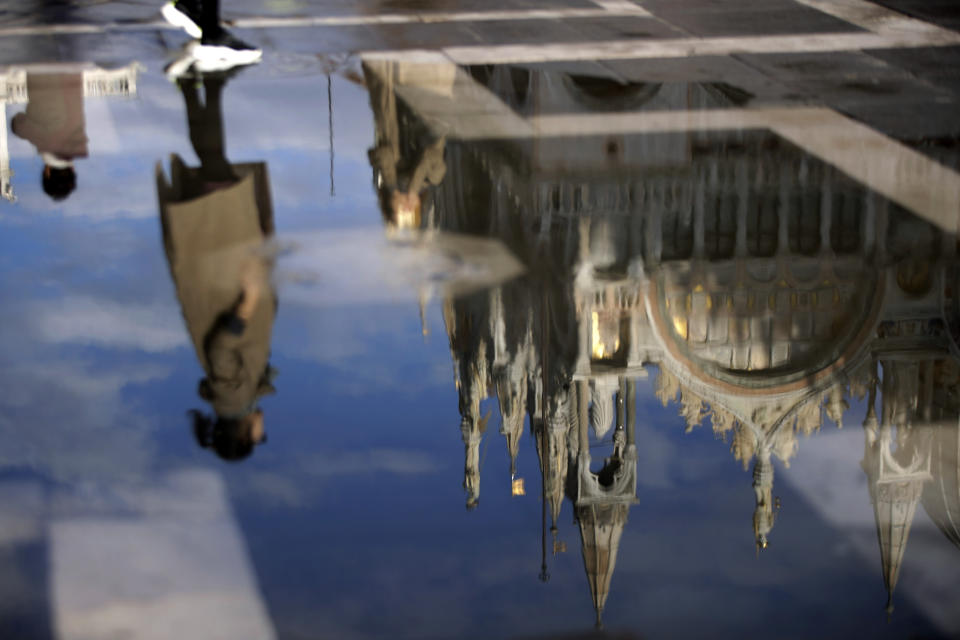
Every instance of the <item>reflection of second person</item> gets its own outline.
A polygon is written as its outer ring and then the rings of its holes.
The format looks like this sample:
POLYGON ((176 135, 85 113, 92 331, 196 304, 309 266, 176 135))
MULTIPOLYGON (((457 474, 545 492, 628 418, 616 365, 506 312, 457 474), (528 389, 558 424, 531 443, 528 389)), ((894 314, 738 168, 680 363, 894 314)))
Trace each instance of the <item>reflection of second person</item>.
POLYGON ((374 179, 382 215, 389 228, 400 229, 421 229, 425 197, 429 187, 440 185, 447 168, 444 161, 445 138, 434 136, 420 123, 399 113, 396 91, 402 74, 410 84, 419 84, 431 90, 449 90, 453 84, 452 65, 425 65, 372 60, 363 62, 364 79, 368 89, 375 122, 375 146, 369 150, 369 157, 374 173, 374 179))
POLYGON ((78 158, 86 158, 88 154, 83 101, 83 77, 81 73, 27 73, 28 102, 25 111, 13 117, 10 128, 14 134, 32 143, 42 157, 44 164, 41 181, 44 192, 55 201, 64 200, 76 187, 77 180, 73 161, 78 158))
POLYGON ((231 164, 225 156, 221 107, 221 96, 227 77, 223 74, 203 76, 203 102, 193 79, 183 79, 178 82, 186 104, 191 143, 200 161, 200 167, 187 167, 177 155, 172 158, 169 184, 158 164, 157 179, 165 248, 182 311, 199 360, 206 374, 199 384, 198 394, 212 406, 213 416, 193 410, 194 430, 199 445, 213 449, 222 459, 237 460, 249 456, 255 445, 265 440, 263 413, 258 404, 261 397, 274 391, 272 380, 275 372, 269 364, 271 332, 277 304, 270 280, 270 259, 263 244, 273 233, 273 218, 265 163, 231 164))

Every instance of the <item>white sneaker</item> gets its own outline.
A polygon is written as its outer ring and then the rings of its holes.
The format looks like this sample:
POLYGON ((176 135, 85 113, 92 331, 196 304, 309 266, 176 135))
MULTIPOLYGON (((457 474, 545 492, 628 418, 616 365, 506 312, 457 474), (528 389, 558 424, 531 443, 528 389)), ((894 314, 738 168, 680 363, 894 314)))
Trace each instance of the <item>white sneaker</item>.
POLYGON ((171 82, 175 82, 188 72, 196 60, 192 52, 193 47, 188 45, 180 56, 165 67, 164 72, 167 79, 171 82))
POLYGON ((198 24, 199 16, 194 4, 186 0, 170 0, 161 8, 161 13, 165 20, 172 25, 183 29, 192 37, 198 39, 202 37, 202 30, 198 24))
POLYGON ((236 38, 224 29, 215 37, 205 38, 193 48, 193 54, 197 62, 197 71, 216 71, 225 70, 235 66, 253 64, 259 62, 262 58, 262 51, 236 38))

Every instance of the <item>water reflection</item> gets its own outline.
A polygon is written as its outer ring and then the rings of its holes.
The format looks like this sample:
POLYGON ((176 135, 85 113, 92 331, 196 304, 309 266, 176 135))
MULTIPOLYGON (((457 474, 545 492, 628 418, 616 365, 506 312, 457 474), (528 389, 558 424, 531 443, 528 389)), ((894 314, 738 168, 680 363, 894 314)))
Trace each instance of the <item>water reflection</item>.
POLYGON ((936 227, 770 132, 749 130, 668 132, 543 138, 527 135, 506 111, 493 126, 489 110, 470 116, 491 89, 509 105, 537 103, 537 113, 563 109, 581 84, 559 72, 535 74, 472 73, 440 64, 368 63, 365 67, 375 117, 377 146, 369 154, 376 175, 392 175, 380 195, 430 196, 430 215, 384 207, 387 225, 477 235, 500 240, 525 262, 525 274, 487 291, 444 300, 443 315, 454 365, 465 457, 463 482, 468 510, 480 504, 481 446, 491 416, 480 405, 495 395, 510 461, 513 494, 525 492, 515 476, 525 413, 539 458, 545 511, 542 578, 548 578, 546 526, 553 534, 553 552, 564 550, 556 529, 564 498, 572 501, 591 595, 600 626, 630 505, 637 501, 637 443, 634 436, 636 382, 656 367, 656 394, 664 406, 675 404, 688 432, 706 422, 746 470, 753 463, 753 535, 758 554, 771 544, 780 503, 774 492, 774 457, 788 467, 800 441, 831 422, 841 429, 852 402, 865 409, 863 466, 874 510, 884 584, 892 600, 916 508, 919 503, 953 544, 960 546, 956 522, 960 512, 958 448, 957 243, 953 231, 936 227), (405 190, 394 167, 422 177, 424 164, 445 169, 405 190))
POLYGON ((156 171, 165 252, 183 313, 198 359, 206 375, 198 384, 198 394, 213 407, 213 416, 192 410, 195 437, 200 446, 212 448, 223 460, 239 460, 250 455, 255 445, 265 441, 264 416, 257 400, 273 391, 274 370, 269 363, 271 333, 278 302, 269 277, 271 262, 264 243, 275 231, 267 169, 264 162, 236 164, 226 159, 221 100, 229 75, 221 73, 202 75, 202 101, 195 78, 181 78, 177 83, 185 102, 191 143, 201 166, 188 168, 177 154, 171 158, 169 181, 158 163, 156 171))
MULTIPOLYGON (((164 618, 258 637, 360 633, 392 635, 405 623, 418 635, 498 635, 581 626, 590 601, 597 620, 699 636, 704 628, 768 631, 771 615, 798 627, 882 624, 881 584, 893 594, 901 571, 931 567, 920 525, 927 516, 958 546, 957 338, 960 334, 955 236, 893 204, 826 161, 766 128, 661 129, 540 135, 538 115, 638 109, 715 108, 739 104, 735 90, 673 84, 624 87, 558 71, 512 73, 369 60, 363 68, 374 112, 359 124, 377 131, 337 156, 350 212, 332 223, 324 215, 299 120, 282 136, 246 144, 245 157, 269 158, 276 203, 265 164, 229 161, 223 125, 253 121, 255 76, 205 75, 171 88, 158 74, 143 100, 100 120, 128 134, 153 115, 159 133, 125 141, 102 172, 111 182, 132 164, 151 196, 150 168, 160 155, 187 142, 169 136, 185 113, 198 167, 176 157, 156 174, 167 274, 152 217, 141 224, 104 222, 96 229, 129 234, 81 235, 38 250, 8 275, 18 348, 5 351, 38 366, 8 369, 6 474, 28 468, 58 485, 23 502, 38 532, 30 544, 54 561, 31 571, 51 603, 57 630, 97 618, 117 634, 116 604, 144 592, 118 625, 136 630, 164 618), (847 539, 859 546, 859 522, 818 521, 798 493, 819 505, 856 487, 849 479, 795 482, 817 443, 839 441, 801 437, 863 421, 862 505, 874 504, 873 579, 866 584, 847 539), (276 442, 245 465, 209 467, 182 427, 183 411, 196 406, 184 376, 202 377, 195 432, 201 444, 230 459, 250 454, 263 428, 260 406, 268 406, 276 442), (679 456, 663 443, 675 425, 715 433, 745 470, 732 493, 693 436, 679 456), (440 298, 449 347, 422 340, 403 315, 418 295, 426 331, 432 295, 440 298), (299 246, 272 265, 274 223, 299 246), (573 594, 562 555, 579 542, 573 594), (271 406, 272 361, 284 370, 283 392, 271 406), (52 272, 45 260, 70 252, 69 273, 52 272), (657 398, 676 415, 655 426, 657 398), (811 600, 821 607, 827 622, 806 620, 811 600), (525 546, 540 510, 540 544, 525 546), (110 294, 61 303, 98 286, 110 294), (126 251, 100 256, 102 237, 126 251), (386 234, 378 226, 371 167, 386 234), (188 329, 164 313, 180 309, 188 329), (178 348, 189 334, 195 353, 178 348)), ((952 630, 950 563, 932 566, 941 600, 903 580, 896 601, 914 598, 888 629, 952 630)), ((293 84, 259 78, 314 107, 326 97, 301 77, 293 84)), ((87 103, 92 153, 78 200, 96 177, 96 115, 87 103)), ((47 216, 46 223, 73 231, 97 225, 47 216)), ((33 234, 41 215, 16 220, 33 234)), ((14 243, 29 235, 8 225, 14 243)))
MULTIPOLYGON (((76 187, 77 179, 74 160, 88 157, 88 142, 83 101, 85 97, 108 96, 128 97, 136 94, 136 80, 140 67, 136 62, 119 69, 107 70, 87 65, 64 64, 9 68, 0 73, 0 101, 6 114, 6 105, 27 103, 25 109, 11 117, 10 128, 13 134, 31 143, 43 160, 41 179, 44 192, 56 202, 67 198, 76 187)), ((5 200, 16 202, 10 166, 6 125, 0 129, 0 192, 5 200)))

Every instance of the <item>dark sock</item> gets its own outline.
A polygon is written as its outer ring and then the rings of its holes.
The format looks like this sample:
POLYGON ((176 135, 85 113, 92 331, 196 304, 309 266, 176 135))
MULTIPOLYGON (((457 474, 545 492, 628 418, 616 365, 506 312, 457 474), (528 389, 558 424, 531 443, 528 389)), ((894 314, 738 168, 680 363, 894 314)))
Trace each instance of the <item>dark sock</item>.
POLYGON ((203 40, 215 38, 218 36, 222 28, 220 24, 219 9, 219 0, 202 0, 200 16, 201 23, 200 26, 203 32, 203 40))

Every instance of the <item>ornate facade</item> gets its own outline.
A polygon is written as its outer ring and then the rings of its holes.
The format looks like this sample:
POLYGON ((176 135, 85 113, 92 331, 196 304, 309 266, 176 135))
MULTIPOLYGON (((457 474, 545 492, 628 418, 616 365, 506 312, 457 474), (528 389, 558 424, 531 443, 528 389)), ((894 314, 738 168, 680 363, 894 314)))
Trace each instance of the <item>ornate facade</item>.
MULTIPOLYGON (((753 463, 753 534, 758 553, 772 541, 779 504, 774 491, 774 458, 788 466, 801 440, 831 423, 842 429, 852 398, 867 399, 864 463, 876 520, 883 577, 892 598, 917 503, 921 503, 951 541, 958 545, 958 365, 957 242, 954 230, 941 230, 859 185, 838 170, 770 134, 750 130, 446 142, 446 178, 434 189, 425 227, 498 238, 526 263, 526 274, 493 290, 445 301, 444 316, 456 370, 466 456, 464 484, 471 507, 479 496, 478 446, 487 419, 479 415, 480 399, 496 394, 513 474, 525 407, 543 478, 543 499, 554 529, 565 497, 573 503, 591 595, 600 622, 630 505, 636 501, 637 461, 633 410, 635 382, 656 368, 655 394, 665 406, 674 404, 687 431, 707 423, 746 469, 753 463), (597 471, 591 470, 590 435, 614 450, 597 471)), ((473 73, 515 109, 595 99, 580 83, 501 71, 473 73)), ((659 94, 655 86, 623 88, 639 105, 659 94)), ((730 106, 737 96, 700 87, 713 106, 730 106)))

